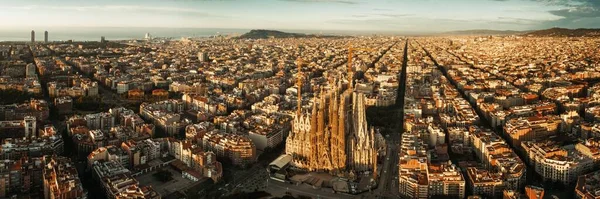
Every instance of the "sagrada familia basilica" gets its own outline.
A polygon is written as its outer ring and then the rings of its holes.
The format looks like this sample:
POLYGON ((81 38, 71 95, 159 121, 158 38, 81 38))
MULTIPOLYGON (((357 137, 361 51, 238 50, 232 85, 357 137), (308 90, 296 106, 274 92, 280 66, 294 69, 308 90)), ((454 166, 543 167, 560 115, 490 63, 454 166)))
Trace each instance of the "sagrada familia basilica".
POLYGON ((342 78, 338 77, 328 85, 322 87, 319 94, 314 95, 310 110, 303 110, 301 99, 302 77, 298 77, 298 110, 294 117, 291 131, 286 141, 286 154, 292 155, 292 165, 308 171, 325 172, 340 176, 351 173, 358 173, 376 170, 377 154, 376 154, 374 130, 367 125, 365 101, 366 95, 352 90, 353 74, 349 73, 349 83, 344 85, 342 78))

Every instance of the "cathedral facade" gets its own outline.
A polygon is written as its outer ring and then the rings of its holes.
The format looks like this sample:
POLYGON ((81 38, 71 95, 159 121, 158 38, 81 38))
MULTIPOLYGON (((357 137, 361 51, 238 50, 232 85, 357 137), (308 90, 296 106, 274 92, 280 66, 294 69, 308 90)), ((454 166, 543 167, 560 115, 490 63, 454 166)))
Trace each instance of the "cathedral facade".
POLYGON ((321 90, 320 94, 313 98, 310 111, 303 110, 299 102, 298 111, 294 118, 291 131, 286 141, 286 154, 292 155, 292 164, 296 167, 310 171, 327 172, 337 175, 342 175, 349 172, 359 172, 372 171, 376 163, 376 155, 373 131, 368 128, 366 117, 365 104, 366 98, 364 94, 355 92, 350 88, 344 90, 342 84, 340 80, 338 83, 321 90))

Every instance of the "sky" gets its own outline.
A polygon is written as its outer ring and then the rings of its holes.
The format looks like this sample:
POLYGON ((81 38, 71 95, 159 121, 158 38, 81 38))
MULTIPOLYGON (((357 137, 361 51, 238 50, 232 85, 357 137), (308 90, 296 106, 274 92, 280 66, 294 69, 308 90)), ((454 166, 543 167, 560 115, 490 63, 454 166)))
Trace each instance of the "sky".
POLYGON ((135 27, 190 28, 280 29, 285 30, 335 30, 358 31, 431 32, 477 29, 512 30, 529 30, 555 27, 574 28, 600 28, 600 0, 101 0, 0 0, 0 29, 32 29, 44 27, 135 27))

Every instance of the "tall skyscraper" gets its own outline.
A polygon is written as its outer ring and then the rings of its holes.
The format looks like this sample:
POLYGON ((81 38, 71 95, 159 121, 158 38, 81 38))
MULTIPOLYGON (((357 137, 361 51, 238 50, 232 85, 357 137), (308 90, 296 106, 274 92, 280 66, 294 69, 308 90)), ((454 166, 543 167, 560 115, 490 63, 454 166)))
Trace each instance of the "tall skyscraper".
POLYGON ((45 31, 44 34, 44 42, 47 43, 48 43, 49 39, 48 31, 45 31))
POLYGON ((31 32, 31 42, 34 43, 35 41, 35 32, 33 29, 31 32))

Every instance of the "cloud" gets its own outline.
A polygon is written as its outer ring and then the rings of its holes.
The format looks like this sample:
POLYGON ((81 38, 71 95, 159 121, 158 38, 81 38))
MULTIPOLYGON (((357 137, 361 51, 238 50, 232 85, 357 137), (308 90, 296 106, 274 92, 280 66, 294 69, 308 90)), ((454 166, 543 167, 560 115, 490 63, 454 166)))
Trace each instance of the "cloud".
POLYGON ((35 9, 52 10, 66 11, 87 12, 93 11, 108 12, 138 13, 166 14, 188 15, 192 15, 198 17, 222 17, 222 16, 213 14, 199 10, 195 9, 178 7, 164 7, 150 6, 128 5, 113 5, 91 6, 49 6, 27 5, 28 6, 10 7, 6 7, 12 10, 12 9, 31 10, 35 9))
MULTIPOLYGON (((600 28, 600 20, 596 20, 600 17, 600 0, 523 0, 526 1, 531 1, 540 3, 548 6, 559 7, 559 8, 553 10, 549 10, 548 13, 558 17, 559 19, 544 21, 539 21, 536 28, 562 27, 573 28, 600 28)), ((515 20, 514 23, 530 23, 534 24, 534 22, 519 20, 515 20)), ((511 22, 502 21, 505 23, 513 23, 511 22)), ((492 0, 497 1, 499 0, 492 0)))
POLYGON ((214 1, 237 1, 235 0, 172 0, 170 1, 181 2, 199 2, 214 1))
POLYGON ((402 17, 415 16, 412 14, 378 14, 379 16, 390 17, 395 18, 402 17))
POLYGON ((510 24, 517 25, 537 25, 541 23, 545 22, 545 20, 538 20, 522 18, 508 17, 498 17, 497 20, 494 21, 494 23, 510 24))
MULTIPOLYGON (((376 29, 386 31, 407 32, 430 32, 432 31, 431 27, 436 27, 434 31, 447 31, 460 29, 464 29, 468 27, 473 27, 490 28, 494 25, 488 21, 478 20, 438 18, 420 17, 414 16, 409 16, 401 18, 393 17, 366 18, 350 18, 331 20, 328 23, 339 25, 350 28, 358 26, 367 27, 364 29, 376 29)), ((501 29, 509 26, 506 25, 501 25, 499 26, 493 26, 501 29)))
POLYGON ((549 13, 563 18, 542 25, 548 27, 550 26, 555 27, 560 27, 579 28, 583 27, 590 28, 596 28, 600 27, 600 20, 594 19, 600 17, 600 0, 536 0, 551 4, 563 6, 566 8, 554 10, 549 11, 549 13))
POLYGON ((574 7, 572 8, 556 10, 549 11, 551 14, 567 18, 575 18, 596 17, 600 17, 600 9, 599 9, 595 7, 574 7))
POLYGON ((279 0, 282 1, 294 2, 311 3, 332 3, 349 4, 358 4, 359 2, 352 0, 279 0))
POLYGON ((354 18, 366 18, 370 16, 371 15, 361 14, 356 14, 351 16, 354 18))
POLYGON ((596 7, 600 6, 600 1, 594 0, 530 0, 533 1, 544 3, 548 5, 563 6, 573 7, 574 6, 592 6, 596 7))

